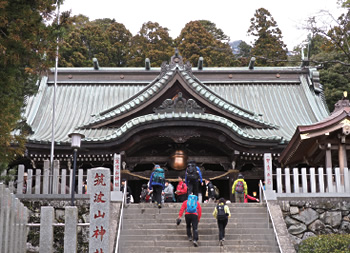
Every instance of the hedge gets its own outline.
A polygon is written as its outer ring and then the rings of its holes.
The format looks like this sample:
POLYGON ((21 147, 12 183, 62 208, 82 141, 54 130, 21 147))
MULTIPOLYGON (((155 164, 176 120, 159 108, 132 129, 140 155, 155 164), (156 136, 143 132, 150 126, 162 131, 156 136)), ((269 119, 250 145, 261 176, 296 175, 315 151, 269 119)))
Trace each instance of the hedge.
POLYGON ((298 252, 299 253, 350 253, 350 235, 348 234, 344 235, 336 234, 330 234, 328 235, 322 235, 318 236, 310 237, 306 239, 300 244, 298 252))

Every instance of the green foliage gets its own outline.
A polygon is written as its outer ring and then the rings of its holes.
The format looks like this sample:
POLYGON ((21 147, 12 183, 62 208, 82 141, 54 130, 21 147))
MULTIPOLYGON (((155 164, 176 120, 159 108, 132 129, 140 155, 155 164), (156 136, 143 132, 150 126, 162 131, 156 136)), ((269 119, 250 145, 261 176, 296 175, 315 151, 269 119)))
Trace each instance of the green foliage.
POLYGON ((216 27, 216 24, 211 22, 212 21, 206 20, 199 20, 199 21, 201 24, 206 30, 208 32, 213 35, 213 37, 217 40, 219 40, 223 42, 228 42, 230 41, 230 37, 225 34, 222 30, 222 29, 216 27))
POLYGON ((64 31, 60 49, 60 58, 59 65, 65 67, 92 67, 93 62, 92 58, 97 58, 100 66, 117 67, 126 67, 127 57, 129 53, 129 45, 132 35, 125 27, 123 24, 118 23, 113 19, 99 19, 91 21, 85 16, 81 15, 69 17, 70 13, 62 13, 62 27, 64 27, 64 31))
POLYGON ((298 253, 343 253, 350 252, 350 235, 346 234, 347 235, 330 234, 332 235, 323 235, 312 237, 310 237, 304 240, 299 247, 299 249, 298 253))
POLYGON ((219 40, 216 40, 212 34, 207 31, 205 27, 198 21, 191 21, 183 28, 179 36, 176 38, 175 43, 178 48, 180 53, 184 58, 185 61, 189 61, 193 66, 197 66, 198 61, 200 57, 204 57, 204 66, 231 66, 234 60, 234 56, 231 48, 228 43, 224 43, 219 40))
POLYGON ((342 96, 343 91, 350 91, 350 21, 350 1, 339 1, 340 5, 344 8, 344 13, 340 15, 337 19, 332 16, 326 11, 317 17, 311 17, 308 22, 308 28, 312 34, 309 38, 310 42, 311 63, 315 65, 319 65, 323 67, 323 69, 320 73, 320 78, 321 82, 324 86, 325 95, 329 109, 333 112, 334 105, 342 96), (319 20, 318 17, 329 17, 333 20, 337 20, 336 25, 331 25, 328 23, 323 23, 327 25, 322 25, 322 20, 319 20))
POLYGON ((130 55, 128 61, 128 66, 143 67, 145 66, 145 59, 149 58, 152 66, 160 67, 163 61, 169 61, 170 57, 172 56, 174 51, 173 46, 173 41, 169 34, 168 29, 161 26, 156 22, 148 22, 143 24, 138 34, 131 39, 131 48, 130 55))
POLYGON ((35 1, 0 1, 0 109, 0 160, 3 164, 3 168, 17 155, 23 154, 27 131, 17 123, 25 121, 20 117, 25 103, 26 97, 34 94, 37 88, 35 84, 39 75, 53 62, 44 61, 44 54, 52 56, 55 48, 55 34, 53 31, 54 27, 47 24, 52 20, 55 9, 54 1, 48 0, 39 0, 35 1))
POLYGON ((269 11, 263 8, 259 8, 255 13, 253 18, 251 18, 251 24, 247 33, 258 38, 255 39, 251 54, 257 58, 256 64, 260 66, 284 66, 287 59, 287 50, 286 46, 282 40, 282 32, 278 27, 276 22, 273 18, 269 11))

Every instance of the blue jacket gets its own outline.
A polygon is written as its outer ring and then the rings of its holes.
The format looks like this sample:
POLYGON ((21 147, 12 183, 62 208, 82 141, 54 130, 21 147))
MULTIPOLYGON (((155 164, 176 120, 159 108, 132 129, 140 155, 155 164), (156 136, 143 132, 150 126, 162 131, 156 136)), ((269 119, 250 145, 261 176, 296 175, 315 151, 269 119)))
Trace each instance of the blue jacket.
POLYGON ((150 177, 149 189, 152 190, 152 186, 157 185, 163 186, 162 187, 163 191, 165 188, 165 183, 161 184, 163 183, 154 182, 153 179, 154 172, 153 171, 150 177))
MULTIPOLYGON (((202 175, 199 167, 197 165, 196 168, 200 178, 200 183, 202 183, 202 175)), ((187 186, 188 184, 187 173, 186 171, 185 178, 185 182, 187 186)))

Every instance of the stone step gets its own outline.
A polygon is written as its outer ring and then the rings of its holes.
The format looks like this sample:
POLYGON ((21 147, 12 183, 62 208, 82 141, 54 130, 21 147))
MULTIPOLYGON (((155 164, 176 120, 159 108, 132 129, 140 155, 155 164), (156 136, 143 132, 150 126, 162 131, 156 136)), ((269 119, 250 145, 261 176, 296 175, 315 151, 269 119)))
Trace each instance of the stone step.
MULTIPOLYGON (((228 203, 230 204, 226 204, 231 208, 238 207, 266 207, 266 205, 264 202, 263 204, 257 203, 228 203)), ((124 208, 129 209, 137 209, 145 207, 154 206, 154 203, 131 203, 133 204, 129 204, 124 208)), ((163 203, 162 206, 165 207, 176 208, 180 208, 182 204, 183 203, 163 203)), ((204 208, 208 207, 212 207, 212 208, 218 204, 212 203, 201 203, 201 207, 204 208)))
MULTIPOLYGON (((159 236, 164 235, 164 233, 175 235, 177 234, 180 235, 184 233, 184 228, 186 227, 178 227, 178 228, 163 230, 165 229, 139 229, 127 230, 123 230, 122 234, 125 235, 136 235, 155 236, 159 236)), ((234 234, 242 234, 259 235, 263 233, 266 234, 272 234, 273 236, 273 231, 269 230, 265 228, 229 228, 228 230, 227 228, 227 233, 234 234)), ((218 229, 216 228, 204 229, 198 228, 200 234, 203 235, 213 235, 218 233, 218 229)))
MULTIPOLYGON (((145 213, 141 215, 140 214, 138 215, 134 214, 134 215, 129 214, 125 214, 123 218, 126 220, 130 219, 134 219, 137 218, 145 220, 146 223, 148 221, 146 220, 155 219, 157 220, 162 219, 175 219, 178 217, 178 213, 174 213, 172 214, 168 213, 164 213, 152 214, 145 213)), ((263 219, 263 218, 267 219, 267 214, 263 212, 264 213, 257 213, 253 214, 245 213, 232 213, 230 217, 240 219, 247 218, 258 218, 263 219)), ((214 218, 211 213, 203 213, 201 218, 213 219, 215 219, 214 218)), ((185 215, 181 216, 184 217, 184 216, 185 215)))
MULTIPOLYGON (((160 219, 147 219, 147 220, 137 217, 139 218, 131 219, 124 219, 123 224, 127 226, 127 225, 138 224, 170 224, 174 225, 176 220, 177 216, 173 216, 175 217, 160 219)), ((262 218, 235 218, 235 216, 229 219, 228 226, 232 224, 237 224, 244 225, 253 223, 255 224, 259 223, 260 224, 268 224, 266 217, 262 218)), ((200 226, 204 225, 205 224, 215 225, 216 227, 217 222, 215 218, 212 216, 209 218, 204 218, 202 217, 200 221, 200 226)), ((184 215, 181 219, 181 224, 185 224, 185 220, 184 215)), ((271 225, 271 221, 269 224, 271 225)))
MULTIPOLYGON (((171 214, 175 213, 179 213, 181 207, 177 208, 172 208, 164 207, 160 209, 154 206, 150 206, 148 207, 141 207, 137 209, 131 208, 133 209, 127 208, 125 209, 125 213, 129 215, 136 214, 150 214, 167 213, 171 214)), ((267 213, 267 211, 266 207, 234 207, 230 208, 230 213, 244 213, 248 214, 261 213, 267 213)), ((202 213, 210 213, 210 214, 214 211, 215 207, 215 206, 211 207, 208 207, 202 208, 202 213)))
POLYGON ((168 252, 179 253, 203 252, 207 253, 222 252, 230 252, 228 253, 243 252, 245 253, 250 252, 260 252, 258 253, 265 252, 274 253, 279 251, 278 247, 262 246, 205 246, 201 246, 201 242, 199 242, 199 247, 188 246, 178 247, 141 247, 134 246, 128 247, 124 250, 122 250, 122 253, 163 253, 168 252))
MULTIPOLYGON (((163 223, 145 223, 139 222, 141 223, 124 223, 124 230, 143 229, 173 229, 177 227, 174 220, 173 222, 167 223, 161 222, 163 223)), ((245 228, 262 228, 266 229, 272 227, 267 225, 269 224, 265 221, 263 221, 259 223, 252 223, 233 222, 230 220, 226 226, 226 230, 228 229, 232 229, 242 227, 243 223, 245 228)), ((217 224, 216 220, 213 219, 213 221, 202 223, 200 221, 199 227, 200 229, 204 229, 217 228, 217 224)), ((180 227, 184 227, 184 229, 186 225, 184 220, 179 226, 180 227)))
MULTIPOLYGON (((132 241, 121 241, 121 246, 124 247, 134 246, 143 247, 155 247, 153 246, 160 247, 158 246, 165 247, 172 247, 191 246, 192 243, 186 240, 186 237, 184 237, 184 240, 167 240, 169 241, 163 240, 150 240, 150 239, 139 241, 134 240, 132 241)), ((224 244, 226 245, 224 246, 270 246, 275 245, 275 243, 271 241, 267 240, 254 240, 250 241, 236 240, 225 240, 224 244)), ((202 237, 200 237, 200 242, 202 247, 213 246, 218 246, 218 235, 217 237, 216 235, 215 240, 208 241, 202 240, 202 237)))
MULTIPOLYGON (((166 234, 166 230, 164 234, 151 239, 150 237, 146 238, 145 239, 145 235, 125 235, 122 232, 121 242, 126 241, 145 241, 150 240, 150 241, 154 240, 159 241, 187 241, 186 230, 182 229, 182 234, 166 234)), ((273 233, 267 233, 256 235, 258 234, 237 234, 225 233, 225 237, 226 241, 233 240, 244 241, 248 242, 257 241, 268 241, 272 243, 271 245, 275 245, 275 237, 273 233)), ((199 239, 202 241, 217 241, 219 237, 211 235, 203 235, 199 230, 199 239)))

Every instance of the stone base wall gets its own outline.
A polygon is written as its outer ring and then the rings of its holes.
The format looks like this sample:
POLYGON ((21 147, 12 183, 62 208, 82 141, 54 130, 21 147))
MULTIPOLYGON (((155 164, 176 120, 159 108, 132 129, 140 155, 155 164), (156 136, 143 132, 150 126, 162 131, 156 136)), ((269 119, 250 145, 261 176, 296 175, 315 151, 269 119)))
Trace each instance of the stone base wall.
POLYGON ((288 231, 296 249, 298 249, 299 244, 305 239, 309 237, 324 234, 346 234, 350 233, 350 202, 349 198, 313 198, 315 199, 301 200, 279 200, 279 203, 282 210, 284 219, 286 223, 288 231))
MULTIPOLYGON (((40 214, 41 206, 53 206, 55 210, 55 223, 65 223, 65 207, 70 205, 70 200, 22 200, 22 203, 27 207, 29 211, 28 216, 29 218, 28 223, 33 223, 40 224, 40 214)), ((27 252, 30 253, 39 252, 40 227, 28 227, 27 248, 27 252)), ((89 240, 88 242, 89 234, 89 226, 78 226, 78 252, 88 252, 89 240)), ((78 223, 89 223, 89 209, 90 207, 89 200, 76 200, 75 204, 78 208, 78 223)), ((54 252, 64 252, 64 226, 54 226, 54 252)))

